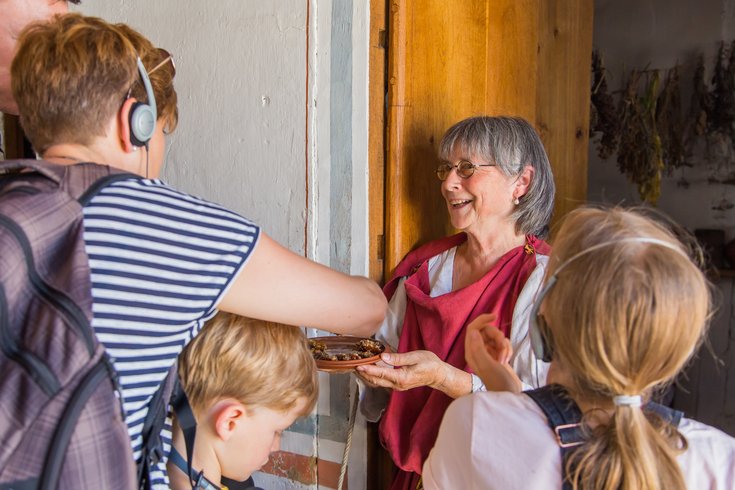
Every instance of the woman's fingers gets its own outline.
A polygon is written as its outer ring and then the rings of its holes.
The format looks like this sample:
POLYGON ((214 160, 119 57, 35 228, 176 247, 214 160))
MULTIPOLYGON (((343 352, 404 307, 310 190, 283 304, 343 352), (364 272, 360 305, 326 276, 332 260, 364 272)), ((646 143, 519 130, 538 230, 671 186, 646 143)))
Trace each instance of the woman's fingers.
POLYGON ((428 351, 413 351, 404 353, 383 353, 381 357, 382 361, 396 368, 382 368, 375 365, 363 365, 357 367, 357 371, 369 381, 379 386, 386 387, 396 390, 403 391, 417 387, 431 385, 434 381, 438 367, 437 363, 438 359, 436 355, 428 351))
POLYGON ((356 368, 357 374, 359 377, 371 385, 388 388, 395 389, 395 378, 392 374, 393 369, 388 367, 382 367, 374 365, 361 365, 356 368))

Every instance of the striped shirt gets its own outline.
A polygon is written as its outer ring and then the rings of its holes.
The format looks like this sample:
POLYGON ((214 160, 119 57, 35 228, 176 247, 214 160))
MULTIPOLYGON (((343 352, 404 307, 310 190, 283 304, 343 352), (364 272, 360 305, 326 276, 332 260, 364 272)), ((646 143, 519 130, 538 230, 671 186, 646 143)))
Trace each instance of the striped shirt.
MULTIPOLYGON (((109 355, 118 373, 126 421, 136 462, 141 458, 142 439, 141 432, 148 409, 148 404, 183 348, 199 331, 203 323, 216 313, 216 305, 253 250, 259 235, 259 228, 251 222, 221 207, 177 191, 158 180, 132 179, 113 183, 101 190, 84 208, 84 238, 91 271, 93 306, 93 329, 109 355)), ((154 487, 168 488, 165 467, 153 475, 154 487)), ((170 430, 163 435, 165 455, 170 449, 170 430)))

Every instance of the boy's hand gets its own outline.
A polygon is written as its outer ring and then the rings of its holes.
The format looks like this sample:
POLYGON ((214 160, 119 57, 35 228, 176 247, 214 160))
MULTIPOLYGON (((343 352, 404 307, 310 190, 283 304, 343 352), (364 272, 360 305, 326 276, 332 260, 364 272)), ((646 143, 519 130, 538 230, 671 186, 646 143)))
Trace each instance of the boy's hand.
POLYGON ((510 342, 497 327, 493 325, 497 318, 495 314, 484 314, 479 316, 468 325, 465 340, 465 358, 470 368, 480 377, 488 391, 509 391, 519 393, 522 388, 522 383, 509 364, 513 351, 510 342))

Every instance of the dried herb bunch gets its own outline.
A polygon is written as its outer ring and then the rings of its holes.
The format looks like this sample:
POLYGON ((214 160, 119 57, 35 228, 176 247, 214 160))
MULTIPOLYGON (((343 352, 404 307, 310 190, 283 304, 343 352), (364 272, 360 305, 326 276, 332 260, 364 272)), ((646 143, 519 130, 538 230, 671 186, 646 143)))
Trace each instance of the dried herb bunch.
POLYGON ((637 185, 639 194, 644 201, 655 204, 660 194, 660 186, 663 167, 663 152, 656 122, 656 113, 657 97, 660 81, 659 70, 647 71, 639 71, 633 70, 628 79, 619 110, 621 132, 617 158, 618 168, 629 180, 637 185), (639 96, 639 87, 641 80, 645 80, 645 90, 639 96))
POLYGON ((658 97, 655 120, 661 140, 662 157, 669 175, 673 169, 681 167, 686 161, 686 153, 684 143, 684 126, 682 117, 680 81, 677 65, 667 72, 665 83, 658 97))
POLYGON ((684 132, 684 143, 687 147, 697 136, 702 136, 707 132, 708 119, 708 115, 712 110, 712 99, 707 87, 705 80, 705 74, 704 55, 699 55, 697 62, 697 66, 694 73, 691 99, 690 106, 686 120, 684 132))
MULTIPOLYGON (((590 128, 591 136, 598 132, 597 151, 600 158, 606 159, 615 154, 619 170, 632 182, 636 184, 642 200, 655 204, 660 196, 662 175, 686 165, 690 167, 689 158, 696 143, 704 140, 707 162, 726 162, 729 167, 735 154, 735 40, 728 46, 721 42, 710 87, 706 81, 704 55, 697 58, 689 107, 684 118, 681 97, 680 66, 676 66, 668 70, 632 70, 622 91, 611 94, 608 90, 604 65, 598 51, 593 52, 592 64, 591 117, 590 128), (616 108, 615 94, 620 98, 616 108)), ((729 168, 728 173, 735 183, 735 169, 729 168)), ((717 181, 729 182, 729 177, 717 181)))
POLYGON ((609 93, 606 77, 607 73, 604 67, 599 51, 595 50, 593 54, 592 63, 593 84, 591 92, 591 110, 594 118, 590 125, 591 132, 601 133, 597 148, 599 157, 605 159, 611 157, 617 147, 619 136, 619 119, 613 96, 609 93))
POLYGON ((716 131, 732 136, 733 132, 733 122, 735 122, 735 81, 734 77, 735 65, 733 58, 735 55, 732 44, 729 50, 725 47, 724 41, 720 46, 717 58, 715 69, 712 80, 713 89, 711 94, 712 102, 708 116, 708 128, 709 132, 716 131), (731 53, 728 57, 728 51, 731 53))

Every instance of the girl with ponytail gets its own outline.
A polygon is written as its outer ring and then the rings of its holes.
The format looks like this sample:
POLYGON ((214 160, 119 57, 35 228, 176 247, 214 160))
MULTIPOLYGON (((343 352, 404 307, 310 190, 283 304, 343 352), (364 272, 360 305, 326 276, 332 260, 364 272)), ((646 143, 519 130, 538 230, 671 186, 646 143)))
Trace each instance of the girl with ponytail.
POLYGON ((538 357, 550 359, 549 386, 532 392, 519 393, 520 384, 507 364, 512 354, 509 342, 496 329, 491 315, 480 316, 469 326, 464 349, 469 366, 486 382, 504 383, 508 391, 478 393, 455 400, 445 414, 436 444, 423 469, 423 483, 429 488, 638 489, 735 488, 735 438, 650 402, 652 394, 672 381, 700 345, 711 313, 710 284, 691 258, 688 248, 660 224, 634 211, 583 208, 567 215, 554 241, 545 282, 532 311, 529 341, 538 357), (571 417, 574 423, 560 424, 571 417))

